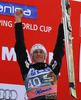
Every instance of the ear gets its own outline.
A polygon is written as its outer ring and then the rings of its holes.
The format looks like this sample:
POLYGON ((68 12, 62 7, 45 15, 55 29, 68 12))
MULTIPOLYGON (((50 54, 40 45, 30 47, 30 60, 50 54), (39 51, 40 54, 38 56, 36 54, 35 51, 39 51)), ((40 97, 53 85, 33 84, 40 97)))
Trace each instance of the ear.
POLYGON ((32 59, 34 63, 34 57, 32 55, 32 59))

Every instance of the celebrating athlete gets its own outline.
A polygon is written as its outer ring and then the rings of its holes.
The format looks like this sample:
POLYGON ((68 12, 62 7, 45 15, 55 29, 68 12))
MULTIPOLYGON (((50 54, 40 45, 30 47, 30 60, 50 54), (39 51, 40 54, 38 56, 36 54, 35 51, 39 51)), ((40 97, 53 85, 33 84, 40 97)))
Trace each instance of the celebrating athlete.
POLYGON ((33 60, 33 64, 30 64, 26 50, 25 44, 24 42, 23 29, 22 25, 21 18, 24 14, 23 10, 21 9, 20 9, 15 12, 15 22, 16 20, 15 27, 15 34, 16 38, 15 49, 16 54, 18 63, 20 67, 24 82, 26 87, 27 95, 29 100, 49 100, 54 99, 52 100, 57 100, 57 78, 60 71, 62 62, 62 58, 64 55, 64 43, 63 39, 64 37, 63 26, 62 22, 59 26, 58 35, 57 37, 57 40, 54 51, 53 52, 53 59, 50 64, 45 63, 45 61, 47 57, 47 52, 45 48, 42 44, 38 43, 37 43, 34 45, 32 47, 30 51, 30 55, 32 60, 33 60))

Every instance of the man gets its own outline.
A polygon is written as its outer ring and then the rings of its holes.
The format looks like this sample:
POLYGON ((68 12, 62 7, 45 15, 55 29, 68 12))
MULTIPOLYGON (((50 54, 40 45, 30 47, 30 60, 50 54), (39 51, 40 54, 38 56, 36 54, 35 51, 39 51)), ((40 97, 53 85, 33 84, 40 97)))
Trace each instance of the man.
POLYGON ((15 46, 15 50, 17 57, 18 62, 20 67, 24 82, 26 87, 27 95, 29 100, 49 100, 54 99, 52 100, 57 100, 57 78, 61 67, 62 59, 63 55, 64 57, 64 43, 63 38, 64 40, 63 24, 62 23, 60 24, 58 33, 57 42, 55 48, 53 52, 53 59, 51 63, 49 65, 45 63, 46 58, 47 56, 47 52, 45 48, 42 44, 35 44, 31 49, 30 54, 32 61, 33 59, 33 64, 31 64, 29 63, 26 51, 26 49, 24 41, 23 30, 21 21, 21 17, 25 14, 24 13, 22 9, 15 11, 15 21, 16 19, 15 28, 16 42, 15 46))

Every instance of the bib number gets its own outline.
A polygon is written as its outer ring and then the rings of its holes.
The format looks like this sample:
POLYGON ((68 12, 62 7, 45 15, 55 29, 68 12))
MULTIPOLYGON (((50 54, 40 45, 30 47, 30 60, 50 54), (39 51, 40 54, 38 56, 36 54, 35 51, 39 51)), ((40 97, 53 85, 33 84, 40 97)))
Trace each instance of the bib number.
POLYGON ((28 83, 28 88, 34 88, 36 86, 40 86, 41 84, 41 82, 39 78, 37 77, 34 78, 29 80, 28 83))

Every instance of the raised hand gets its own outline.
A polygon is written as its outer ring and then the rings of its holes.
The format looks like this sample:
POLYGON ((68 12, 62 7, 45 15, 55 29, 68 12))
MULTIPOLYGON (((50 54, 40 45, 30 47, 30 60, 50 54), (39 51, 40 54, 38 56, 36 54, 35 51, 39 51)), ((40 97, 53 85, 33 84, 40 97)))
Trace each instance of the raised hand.
POLYGON ((55 84, 57 84, 57 79, 54 73, 53 72, 49 72, 48 75, 43 76, 43 77, 45 81, 46 82, 50 82, 54 85, 55 84))
POLYGON ((16 23, 21 22, 21 18, 24 14, 24 11, 21 9, 20 9, 16 11, 15 14, 15 19, 16 23))

